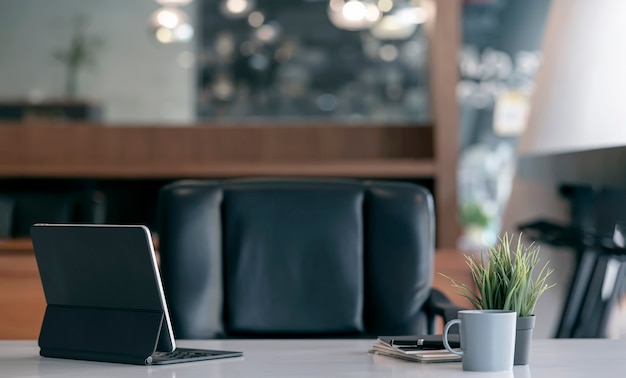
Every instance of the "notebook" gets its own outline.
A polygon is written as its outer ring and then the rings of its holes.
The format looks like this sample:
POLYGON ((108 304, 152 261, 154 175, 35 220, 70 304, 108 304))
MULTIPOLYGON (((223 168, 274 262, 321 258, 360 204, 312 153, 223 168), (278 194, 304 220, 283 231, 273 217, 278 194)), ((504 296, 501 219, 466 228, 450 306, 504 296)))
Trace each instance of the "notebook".
MULTIPOLYGON (((460 356, 446 350, 443 344, 442 335, 423 335, 421 336, 380 336, 371 348, 370 353, 412 361, 427 363, 428 362, 453 362, 462 360, 460 356)), ((449 343, 451 347, 456 348, 460 347, 460 340, 457 334, 452 334, 449 338, 449 343)))
POLYGON ((454 362, 461 361, 461 356, 452 353, 444 349, 417 349, 407 350, 392 346, 378 339, 372 346, 369 352, 376 355, 380 355, 397 358, 405 360, 425 363, 446 362, 454 362))
POLYGON ((47 305, 38 342, 41 356, 149 365, 154 364, 164 364, 242 356, 243 352, 177 348, 150 232, 146 226, 137 225, 34 224, 31 228, 31 236, 47 305))

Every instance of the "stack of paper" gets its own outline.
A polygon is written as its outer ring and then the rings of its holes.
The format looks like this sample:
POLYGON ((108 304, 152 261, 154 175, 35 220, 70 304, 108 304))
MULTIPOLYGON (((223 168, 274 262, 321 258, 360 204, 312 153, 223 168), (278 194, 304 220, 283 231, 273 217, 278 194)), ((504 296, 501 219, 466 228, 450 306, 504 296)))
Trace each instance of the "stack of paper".
MULTIPOLYGON (((430 345, 425 346, 419 342, 424 341, 416 336, 411 338, 417 342, 411 346, 405 342, 398 343, 399 338, 395 337, 379 337, 370 351, 370 353, 425 363, 436 362, 442 362, 461 361, 461 356, 450 352, 445 349, 430 345)), ((451 343, 451 347, 458 343, 458 339, 451 343)), ((409 340, 410 337, 403 337, 402 340, 409 340)))

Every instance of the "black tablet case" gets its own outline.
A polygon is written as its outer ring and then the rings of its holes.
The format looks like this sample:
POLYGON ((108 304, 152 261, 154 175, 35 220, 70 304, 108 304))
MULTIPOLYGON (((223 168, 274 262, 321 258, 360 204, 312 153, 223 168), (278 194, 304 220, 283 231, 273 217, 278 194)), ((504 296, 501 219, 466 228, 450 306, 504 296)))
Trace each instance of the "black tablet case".
POLYGON ((53 357, 139 364, 150 364, 151 354, 156 350, 164 319, 164 312, 154 275, 159 273, 153 266, 149 244, 146 240, 146 231, 140 227, 125 227, 112 231, 105 227, 95 227, 36 225, 30 230, 47 303, 45 314, 39 338, 40 354, 47 357, 53 357))

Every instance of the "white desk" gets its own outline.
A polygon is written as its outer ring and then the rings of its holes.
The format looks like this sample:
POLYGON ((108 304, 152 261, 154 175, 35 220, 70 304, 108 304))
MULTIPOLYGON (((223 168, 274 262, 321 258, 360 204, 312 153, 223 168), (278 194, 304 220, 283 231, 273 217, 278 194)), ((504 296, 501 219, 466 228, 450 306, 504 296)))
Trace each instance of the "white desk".
POLYGON ((38 355, 38 348, 35 341, 0 341, 0 377, 101 377, 105 378, 126 377, 163 377, 174 378, 197 377, 365 377, 435 377, 439 378, 454 377, 530 377, 534 378, 573 377, 622 377, 626 375, 626 340, 577 340, 556 339, 552 340, 534 340, 530 365, 515 367, 512 373, 491 373, 487 374, 462 372, 460 363, 423 364, 398 360, 388 357, 371 355, 367 352, 373 341, 365 340, 221 340, 180 342, 181 346, 219 349, 240 350, 244 352, 244 357, 238 358, 158 366, 139 366, 83 361, 43 358, 38 355))

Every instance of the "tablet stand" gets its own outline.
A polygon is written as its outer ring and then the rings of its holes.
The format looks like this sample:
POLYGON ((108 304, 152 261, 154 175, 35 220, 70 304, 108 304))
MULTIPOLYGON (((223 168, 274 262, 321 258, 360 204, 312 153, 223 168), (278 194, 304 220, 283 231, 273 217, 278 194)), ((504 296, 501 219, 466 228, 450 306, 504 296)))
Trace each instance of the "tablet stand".
POLYGON ((41 356, 146 365, 151 362, 151 356, 156 348, 164 316, 163 311, 150 310, 116 309, 54 305, 48 305, 45 314, 39 338, 40 352, 41 356))

